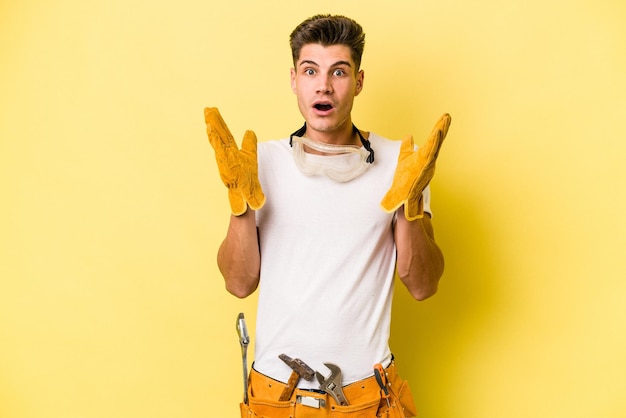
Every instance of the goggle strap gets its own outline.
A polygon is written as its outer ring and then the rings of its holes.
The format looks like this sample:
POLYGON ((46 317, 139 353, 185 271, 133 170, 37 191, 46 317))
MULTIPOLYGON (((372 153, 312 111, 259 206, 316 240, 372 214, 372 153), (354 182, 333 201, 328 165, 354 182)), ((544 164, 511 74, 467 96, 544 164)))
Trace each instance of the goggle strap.
MULTIPOLYGON (((357 134, 360 140, 364 147, 369 153, 369 155, 366 160, 367 163, 372 164, 374 161, 374 151, 371 146, 370 141, 364 138, 359 129, 353 124, 353 132, 357 134)), ((301 137, 305 134, 306 130, 306 121, 302 127, 290 135, 290 139, 289 143, 292 148, 293 146, 293 137, 296 136, 301 137)))

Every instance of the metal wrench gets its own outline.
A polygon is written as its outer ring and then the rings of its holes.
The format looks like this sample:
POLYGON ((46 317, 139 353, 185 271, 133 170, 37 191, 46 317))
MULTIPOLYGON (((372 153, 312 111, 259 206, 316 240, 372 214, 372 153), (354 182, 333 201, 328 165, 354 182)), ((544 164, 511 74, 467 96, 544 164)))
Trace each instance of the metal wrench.
POLYGON ((241 348, 242 359, 243 373, 243 381, 244 397, 243 395, 244 404, 248 404, 247 383, 248 378, 247 377, 248 368, 247 365, 247 348, 250 341, 250 338, 248 333, 244 315, 243 313, 239 313, 236 324, 236 328, 239 336, 239 340, 241 348))
POLYGON ((337 366, 331 363, 323 363, 332 373, 326 378, 318 372, 316 372, 316 377, 320 385, 320 389, 332 396, 338 404, 344 406, 348 405, 348 402, 342 390, 342 376, 341 369, 337 366))

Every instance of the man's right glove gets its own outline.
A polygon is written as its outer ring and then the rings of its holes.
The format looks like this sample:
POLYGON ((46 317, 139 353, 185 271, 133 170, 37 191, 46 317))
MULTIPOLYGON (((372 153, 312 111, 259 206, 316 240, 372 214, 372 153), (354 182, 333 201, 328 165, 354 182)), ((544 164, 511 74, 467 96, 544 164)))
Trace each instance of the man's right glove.
POLYGON ((228 189, 229 201, 233 215, 239 216, 245 213, 248 205, 253 210, 259 210, 265 203, 265 197, 258 179, 257 146, 257 139, 254 131, 246 131, 243 138, 241 150, 237 146, 236 142, 220 114, 218 108, 205 108, 204 113, 209 141, 214 150, 221 178, 228 189))
POLYGON ((406 219, 410 221, 423 217, 423 202, 422 193, 434 175, 436 159, 451 122, 451 117, 447 114, 443 114, 433 129, 424 146, 420 147, 415 151, 412 136, 407 136, 402 142, 397 165, 392 185, 381 201, 382 208, 389 213, 393 212, 403 205, 406 219))

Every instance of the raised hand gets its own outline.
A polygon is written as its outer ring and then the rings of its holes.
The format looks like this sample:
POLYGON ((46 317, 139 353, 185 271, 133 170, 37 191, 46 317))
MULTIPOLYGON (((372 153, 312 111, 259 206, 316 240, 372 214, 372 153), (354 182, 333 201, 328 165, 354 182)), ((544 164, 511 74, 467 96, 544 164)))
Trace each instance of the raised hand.
POLYGON ((265 197, 258 179, 257 146, 257 139, 254 131, 245 131, 241 149, 239 149, 231 133, 220 114, 218 108, 205 108, 204 113, 209 141, 214 150, 221 179, 228 189, 229 200, 232 212, 235 216, 239 216, 246 212, 248 206, 254 210, 260 209, 265 204, 265 197))
POLYGON ((397 166, 392 185, 381 201, 382 208, 388 212, 392 212, 404 205, 405 216, 407 220, 415 220, 423 217, 423 206, 422 193, 434 175, 436 159, 451 122, 451 117, 447 113, 442 115, 432 131, 425 144, 416 151, 414 146, 413 137, 409 135, 402 142, 397 166))

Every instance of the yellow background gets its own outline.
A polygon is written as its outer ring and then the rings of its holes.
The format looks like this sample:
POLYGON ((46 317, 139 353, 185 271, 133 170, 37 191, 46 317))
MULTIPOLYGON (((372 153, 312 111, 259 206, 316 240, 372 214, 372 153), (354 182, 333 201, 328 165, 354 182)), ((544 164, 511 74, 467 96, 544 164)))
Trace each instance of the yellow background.
POLYGON ((253 330, 256 296, 241 301, 225 293, 214 257, 228 222, 228 204, 204 130, 203 106, 218 106, 239 141, 245 129, 254 129, 261 140, 286 136, 302 124, 289 83, 288 33, 303 19, 318 12, 344 13, 358 20, 366 29, 365 90, 355 103, 356 125, 396 139, 411 131, 421 143, 440 114, 450 112, 454 118, 433 185, 436 234, 448 260, 439 294, 424 303, 413 302, 402 287, 395 293, 392 346, 402 371, 411 382, 422 418, 626 417, 626 200, 624 191, 626 142, 626 6, 622 0, 349 1, 155 1, 3 0, 0 11, 0 418, 169 417, 236 417, 242 392, 240 354, 234 319, 243 310, 253 330))

